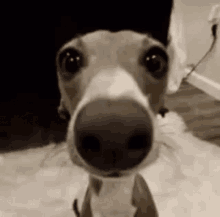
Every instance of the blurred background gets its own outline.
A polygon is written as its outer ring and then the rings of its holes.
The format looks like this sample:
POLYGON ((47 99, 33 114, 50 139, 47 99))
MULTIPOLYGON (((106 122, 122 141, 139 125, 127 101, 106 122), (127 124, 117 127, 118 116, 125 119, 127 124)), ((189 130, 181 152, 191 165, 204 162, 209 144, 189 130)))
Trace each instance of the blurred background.
MULTIPOLYGON (((70 31, 65 38, 66 32, 57 38, 56 32, 61 30, 60 13, 59 4, 58 7, 25 5, 31 9, 27 12, 17 11, 17 7, 22 7, 20 4, 10 9, 10 13, 2 21, 2 35, 1 52, 3 57, 1 61, 0 100, 0 152, 6 152, 18 149, 23 149, 34 147, 46 146, 51 142, 59 143, 65 139, 66 130, 68 122, 59 118, 57 111, 59 105, 60 95, 58 90, 55 63, 55 56, 56 52, 65 41, 71 38, 70 31)), ((184 118, 190 130, 197 136, 220 146, 220 103, 201 91, 185 82, 183 82, 179 91, 173 95, 167 96, 167 107, 180 113, 184 118)), ((209 48, 212 42, 211 31, 211 26, 207 20, 212 6, 218 3, 218 0, 177 0, 178 7, 183 19, 185 31, 185 36, 187 48, 187 63, 194 63, 198 62, 209 48)), ((198 67, 197 72, 220 83, 220 40, 218 40, 215 51, 198 67)), ((68 21, 66 21, 66 29, 68 26, 68 21)))
MULTIPOLYGON (((183 19, 183 23, 185 32, 185 37, 187 53, 187 59, 188 63, 197 63, 203 56, 207 52, 210 47, 212 42, 211 31, 211 24, 207 21, 212 8, 215 5, 220 4, 219 0, 186 0, 182 1, 180 0, 176 0, 178 6, 177 8, 183 19)), ((214 54, 209 57, 211 58, 206 58, 203 63, 198 68, 198 73, 203 75, 220 83, 220 44, 219 39, 216 45, 216 50, 214 54)), ((219 36, 219 30, 218 32, 218 38, 219 36)))

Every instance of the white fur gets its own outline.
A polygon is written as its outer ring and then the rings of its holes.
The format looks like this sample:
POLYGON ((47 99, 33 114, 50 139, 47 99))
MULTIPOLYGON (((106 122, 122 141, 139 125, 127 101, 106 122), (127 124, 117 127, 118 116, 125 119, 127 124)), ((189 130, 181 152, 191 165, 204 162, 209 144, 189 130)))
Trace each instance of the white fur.
POLYGON ((132 190, 134 183, 134 175, 127 180, 123 180, 118 182, 112 181, 107 181, 103 182, 103 185, 100 193, 98 197, 94 194, 92 195, 91 204, 92 211, 94 215, 95 216, 99 216, 98 215, 106 217, 113 217, 111 216, 118 217, 124 216, 129 217, 133 217, 136 211, 135 207, 131 205, 132 195, 132 190))

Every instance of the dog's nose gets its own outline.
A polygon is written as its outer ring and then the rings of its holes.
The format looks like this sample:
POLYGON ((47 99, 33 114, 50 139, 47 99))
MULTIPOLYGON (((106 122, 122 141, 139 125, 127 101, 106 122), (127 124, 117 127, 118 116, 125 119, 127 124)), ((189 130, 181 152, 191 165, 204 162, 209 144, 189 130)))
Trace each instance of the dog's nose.
POLYGON ((142 106, 135 102, 130 100, 108 100, 100 99, 87 104, 79 113, 76 119, 74 133, 75 137, 75 144, 78 152, 87 164, 91 165, 98 169, 106 171, 121 170, 125 170, 136 166, 146 157, 150 150, 152 145, 152 123, 147 111, 142 106))

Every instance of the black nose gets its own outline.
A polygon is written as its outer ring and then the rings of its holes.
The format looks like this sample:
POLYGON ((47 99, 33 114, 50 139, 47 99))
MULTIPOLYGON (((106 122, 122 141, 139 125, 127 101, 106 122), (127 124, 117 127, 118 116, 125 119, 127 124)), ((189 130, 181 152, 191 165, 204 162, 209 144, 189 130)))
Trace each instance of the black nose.
POLYGON ((75 124, 74 135, 76 148, 81 157, 89 164, 101 170, 108 171, 117 169, 124 170, 131 168, 139 164, 146 157, 150 150, 152 145, 152 124, 149 116, 146 110, 141 106, 135 102, 130 100, 120 100, 116 101, 110 100, 97 100, 88 104, 79 112, 75 124))

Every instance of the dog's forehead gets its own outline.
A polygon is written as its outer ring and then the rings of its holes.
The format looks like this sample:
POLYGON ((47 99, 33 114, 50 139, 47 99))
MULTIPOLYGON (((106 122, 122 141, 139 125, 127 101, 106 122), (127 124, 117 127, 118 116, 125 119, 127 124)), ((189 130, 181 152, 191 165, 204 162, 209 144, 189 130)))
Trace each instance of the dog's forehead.
POLYGON ((107 31, 101 30, 85 35, 82 39, 84 42, 88 43, 97 41, 102 40, 100 41, 112 42, 116 42, 120 40, 121 44, 123 42, 133 42, 131 41, 139 42, 143 40, 146 36, 143 34, 137 33, 133 31, 129 30, 124 30, 116 32, 107 31))
POLYGON ((158 41, 152 38, 151 35, 147 34, 139 33, 129 30, 122 30, 117 32, 113 32, 105 30, 97 30, 97 31, 85 34, 76 38, 74 38, 65 44, 61 49, 61 51, 67 49, 65 48, 73 47, 77 48, 81 50, 84 47, 86 47, 88 51, 90 49, 95 50, 99 50, 100 48, 107 47, 111 47, 111 51, 114 48, 118 49, 121 47, 131 47, 134 49, 143 48, 141 47, 147 48, 150 44, 151 46, 155 45, 164 49, 164 46, 158 41))

